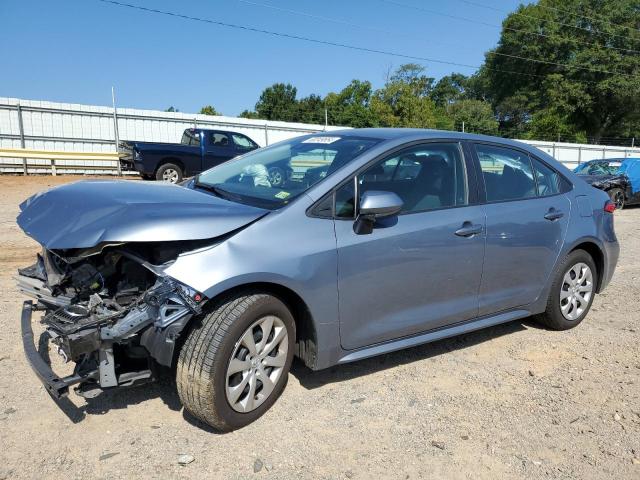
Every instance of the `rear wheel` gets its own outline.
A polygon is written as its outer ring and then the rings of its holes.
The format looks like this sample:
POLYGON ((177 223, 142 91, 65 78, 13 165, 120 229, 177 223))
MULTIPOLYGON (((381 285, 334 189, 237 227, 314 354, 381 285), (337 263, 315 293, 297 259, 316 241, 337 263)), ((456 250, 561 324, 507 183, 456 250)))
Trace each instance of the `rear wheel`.
POLYGON ((267 294, 246 292, 234 296, 222 302, 190 332, 180 352, 176 375, 178 393, 183 404, 188 411, 201 420, 221 431, 228 431, 240 428, 256 420, 272 406, 285 388, 293 356, 295 337, 295 322, 287 307, 277 298, 267 294))
POLYGON ((592 257, 585 250, 575 250, 568 255, 557 270, 550 292, 545 312, 537 317, 539 321, 548 327, 555 330, 565 330, 577 326, 586 316, 592 304, 596 292, 597 278, 597 271, 592 257))
POLYGON ((625 205, 625 198, 624 191, 619 188, 613 188, 607 192, 609 195, 612 202, 616 205, 616 209, 623 209, 625 205))
POLYGON ((170 163, 165 163, 159 167, 156 173, 156 179, 162 181, 170 183, 175 184, 183 180, 183 172, 180 166, 170 163))

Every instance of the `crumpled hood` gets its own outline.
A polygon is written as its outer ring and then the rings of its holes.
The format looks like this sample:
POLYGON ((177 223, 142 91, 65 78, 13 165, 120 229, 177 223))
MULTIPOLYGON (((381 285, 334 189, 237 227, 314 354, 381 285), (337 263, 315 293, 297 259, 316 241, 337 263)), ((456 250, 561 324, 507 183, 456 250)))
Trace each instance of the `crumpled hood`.
POLYGON ((203 192, 165 183, 132 181, 82 181, 57 187, 34 195, 21 204, 17 222, 24 232, 48 249, 64 249, 89 248, 104 242, 154 242, 207 239, 220 236, 242 227, 264 215, 269 211, 228 201, 203 192))

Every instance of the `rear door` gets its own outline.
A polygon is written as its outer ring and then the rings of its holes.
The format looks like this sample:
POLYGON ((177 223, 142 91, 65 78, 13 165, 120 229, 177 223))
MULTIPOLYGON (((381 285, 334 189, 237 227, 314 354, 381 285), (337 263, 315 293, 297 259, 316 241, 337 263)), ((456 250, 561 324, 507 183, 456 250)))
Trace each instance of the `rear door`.
POLYGON ((222 163, 238 155, 230 133, 221 131, 205 131, 204 133, 205 139, 203 161, 203 170, 206 170, 222 163))
POLYGON ((483 270, 479 301, 479 316, 487 315, 529 304, 536 300, 549 279, 563 244, 569 220, 571 203, 563 193, 565 182, 557 172, 538 159, 532 158, 526 151, 494 144, 475 143, 477 159, 483 182, 487 208, 485 260, 483 270))
POLYGON ((472 319, 476 316, 484 250, 484 206, 478 204, 472 163, 466 164, 462 146, 457 142, 435 142, 422 144, 403 149, 372 165, 336 191, 334 208, 338 255, 338 283, 341 345, 346 349, 354 349, 472 319), (380 220, 371 234, 358 234, 353 231, 358 198, 367 190, 393 191, 405 202, 402 212, 396 217, 380 220))

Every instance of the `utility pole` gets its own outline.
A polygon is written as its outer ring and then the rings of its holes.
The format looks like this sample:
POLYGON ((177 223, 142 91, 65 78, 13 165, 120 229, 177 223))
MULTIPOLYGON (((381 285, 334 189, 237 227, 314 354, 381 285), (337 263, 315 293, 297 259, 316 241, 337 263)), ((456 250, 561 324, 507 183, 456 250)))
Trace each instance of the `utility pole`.
POLYGON ((325 131, 326 131, 328 124, 328 112, 327 108, 324 109, 325 117, 325 131))
MULTIPOLYGON (((112 85, 112 99, 113 111, 114 131, 115 143, 116 153, 120 152, 119 151, 119 134, 118 127, 117 114, 115 96, 115 90, 112 85)), ((121 163, 118 157, 117 164, 117 175, 122 177, 121 163)))
POLYGON ((465 133, 465 123, 466 122, 462 121, 462 133, 465 133))

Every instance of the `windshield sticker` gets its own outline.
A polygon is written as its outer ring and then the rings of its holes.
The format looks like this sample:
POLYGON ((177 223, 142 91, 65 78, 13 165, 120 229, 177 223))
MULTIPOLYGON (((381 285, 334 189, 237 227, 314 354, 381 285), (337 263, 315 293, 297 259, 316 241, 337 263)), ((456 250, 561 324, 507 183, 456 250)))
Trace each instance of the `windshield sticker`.
POLYGON ((326 144, 330 144, 335 142, 341 139, 341 137, 340 137, 318 136, 320 137, 312 137, 305 140, 300 143, 311 143, 326 144))
POLYGON ((290 195, 290 193, 285 191, 281 191, 273 196, 275 196, 275 197, 283 200, 289 197, 290 195))

